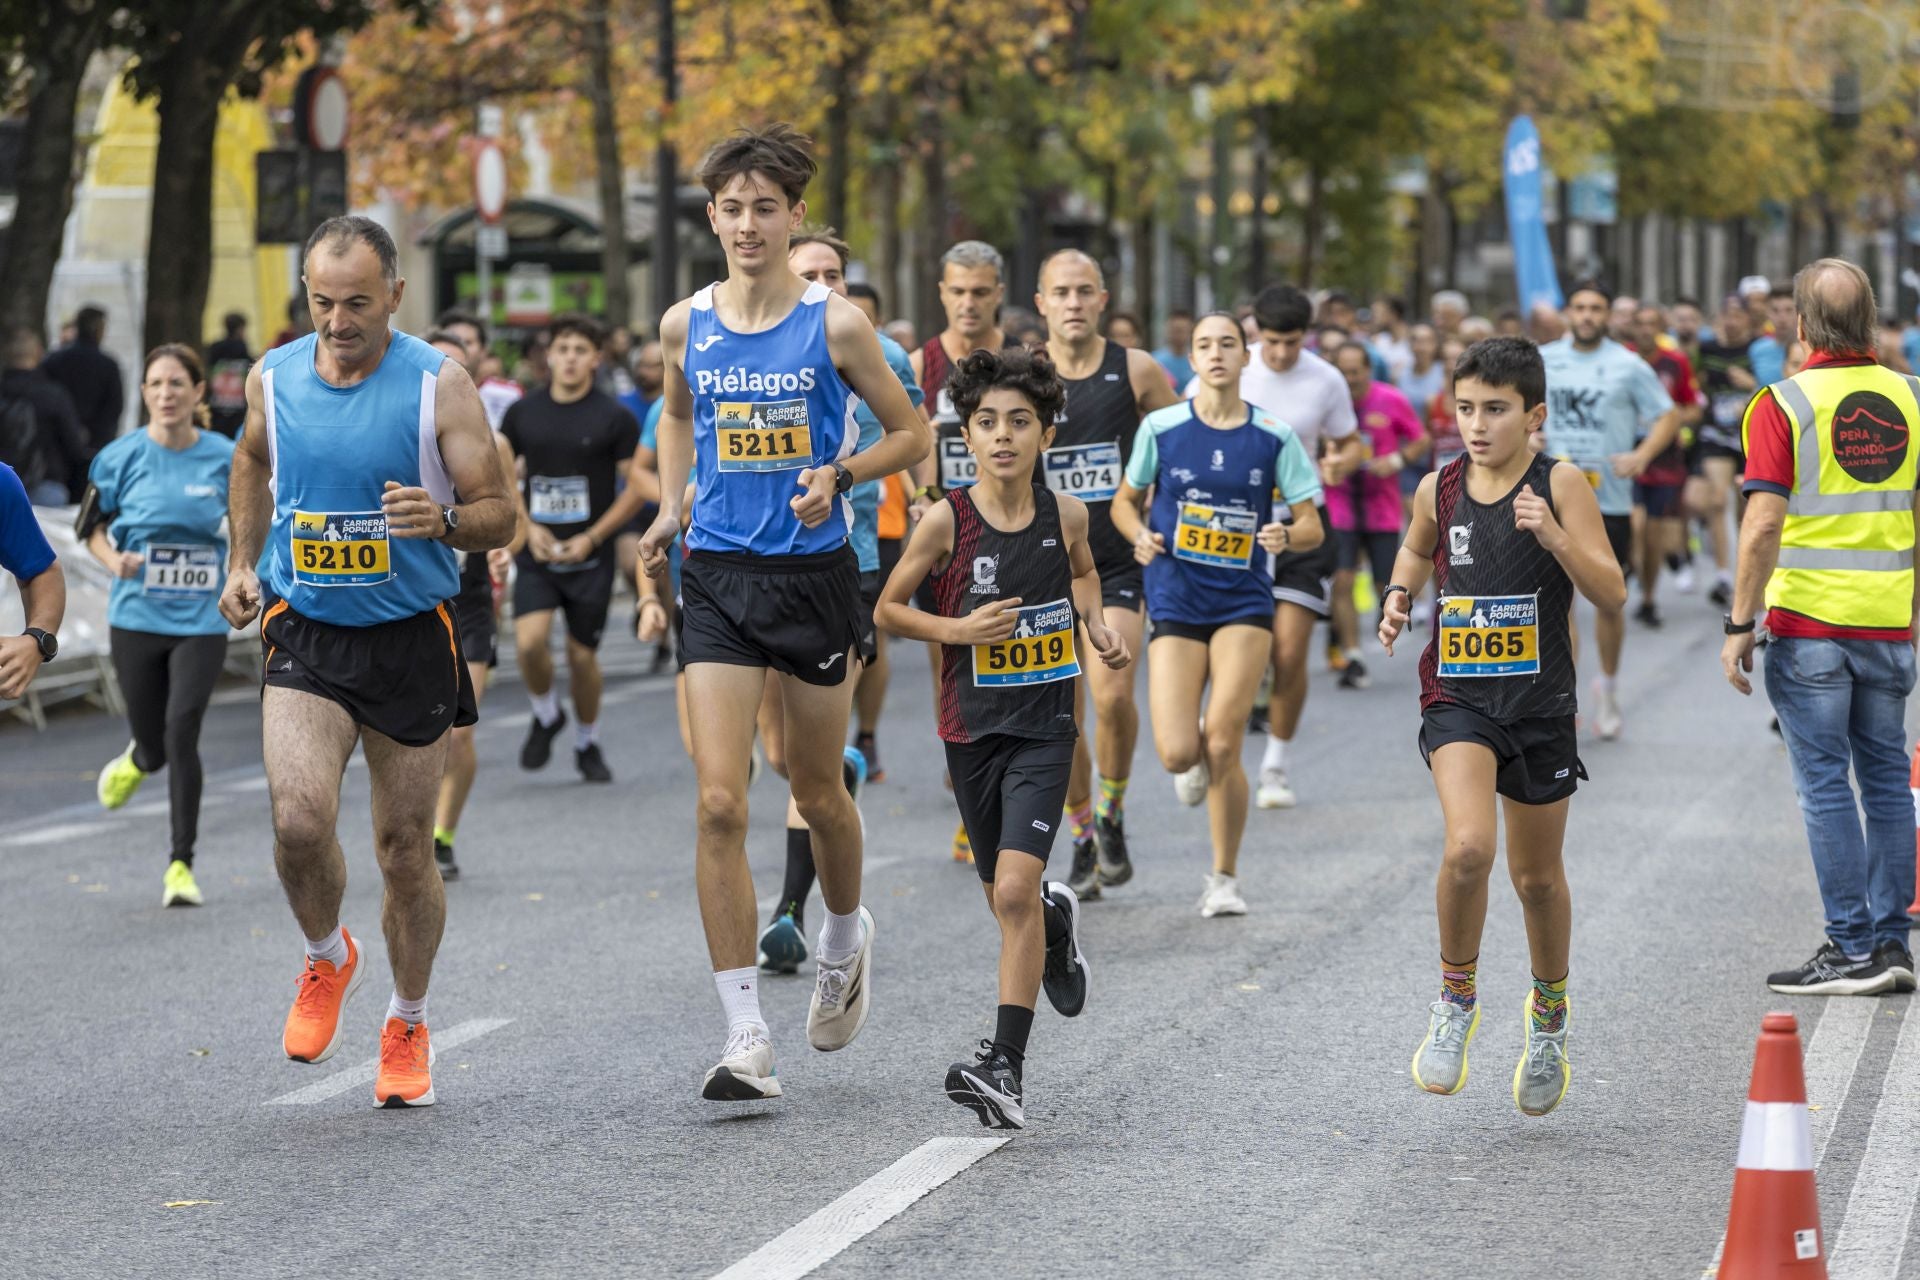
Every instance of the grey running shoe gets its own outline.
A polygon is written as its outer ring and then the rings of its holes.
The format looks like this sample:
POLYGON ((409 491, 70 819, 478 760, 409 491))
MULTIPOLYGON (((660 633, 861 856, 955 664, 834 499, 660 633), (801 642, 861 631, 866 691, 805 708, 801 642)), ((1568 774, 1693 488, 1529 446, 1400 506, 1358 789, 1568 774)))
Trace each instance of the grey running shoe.
POLYGON ((1444 1095, 1454 1095, 1463 1088, 1468 1076, 1468 1050, 1480 1019, 1480 1010, 1477 1002, 1470 1010, 1447 1000, 1430 1004, 1430 1020, 1428 1032, 1412 1059, 1411 1073, 1417 1084, 1426 1091, 1444 1095))
POLYGON ((1095 900, 1102 895, 1095 840, 1090 837, 1074 842, 1068 884, 1080 901, 1095 900))
POLYGON ((707 1073, 703 1083, 702 1098, 713 1101, 748 1101, 781 1096, 782 1090, 777 1077, 770 1041, 765 1027, 739 1027, 730 1033, 720 1061, 707 1073))
POLYGON ((1529 991, 1523 1015, 1526 1030, 1526 1048, 1516 1067, 1513 1080, 1513 1094, 1518 1109, 1529 1116, 1545 1116, 1559 1105, 1570 1085, 1571 1069, 1566 1053, 1567 1029, 1570 1023, 1570 1005, 1556 1033, 1536 1030, 1530 1011, 1532 995, 1529 991))
POLYGON ((808 1020, 808 1039, 813 1048, 825 1052, 837 1051, 853 1041, 864 1026, 870 1006, 871 954, 876 922, 863 905, 859 912, 862 925, 862 942, 854 955, 837 965, 829 965, 823 957, 818 960, 816 990, 811 1003, 808 1020))

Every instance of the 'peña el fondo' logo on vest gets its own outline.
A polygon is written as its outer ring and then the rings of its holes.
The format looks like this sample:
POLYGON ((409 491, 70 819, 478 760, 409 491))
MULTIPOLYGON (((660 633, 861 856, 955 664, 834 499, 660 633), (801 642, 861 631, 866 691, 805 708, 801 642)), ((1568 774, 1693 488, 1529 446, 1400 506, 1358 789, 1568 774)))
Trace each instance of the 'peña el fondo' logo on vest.
POLYGON ((1834 460, 1850 478, 1864 484, 1882 483, 1892 477, 1904 463, 1909 445, 1909 426, 1899 408, 1886 396, 1871 390, 1856 390, 1845 396, 1833 413, 1830 434, 1834 460))

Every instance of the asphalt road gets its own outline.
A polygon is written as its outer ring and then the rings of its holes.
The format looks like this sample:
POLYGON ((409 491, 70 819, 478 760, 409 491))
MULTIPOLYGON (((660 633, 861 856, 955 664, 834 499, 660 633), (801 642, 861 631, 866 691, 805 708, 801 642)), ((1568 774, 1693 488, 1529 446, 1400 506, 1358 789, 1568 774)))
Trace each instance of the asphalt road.
MULTIPOLYGON (((1420 1093, 1406 1072, 1436 984, 1432 892, 1441 818, 1419 755, 1413 657, 1374 660, 1370 691, 1338 691, 1319 663, 1293 770, 1300 808, 1252 816, 1241 872, 1250 916, 1207 922, 1194 909, 1207 862, 1203 813, 1181 809, 1144 743, 1128 809, 1138 877, 1084 912, 1093 994, 1081 1019, 1039 1015, 1027 1075, 1029 1129, 999 1146, 940 1090, 945 1067, 991 1031, 996 933, 970 869, 955 866, 922 654, 902 645, 881 742, 889 780, 868 790, 868 902, 878 919, 875 1013, 858 1043, 836 1056, 805 1047, 806 979, 772 978, 763 987, 787 1096, 743 1109, 702 1103, 697 1089, 724 1033, 693 902, 691 769, 676 741, 671 693, 630 638, 610 642, 613 703, 603 731, 614 787, 579 784, 563 752, 543 775, 516 768, 526 700, 509 677, 483 707, 482 775, 466 820, 432 997, 438 1107, 413 1113, 374 1110, 369 1082, 386 984, 362 767, 349 769, 342 832, 353 872, 345 915, 374 964, 339 1056, 316 1068, 283 1060, 278 1038, 301 948, 274 876, 252 691, 226 685, 208 724, 209 797, 197 867, 207 907, 162 911, 166 795, 159 779, 117 815, 92 807, 92 773, 124 743, 124 729, 98 713, 63 712, 47 733, 0 725, 0 1073, 0 1273, 8 1275, 614 1275, 696 1277, 799 1274, 777 1257, 821 1257, 820 1276, 1699 1276, 1723 1230, 1754 1038, 1764 1011, 1791 1006, 1808 1041, 1824 1227, 1846 1280, 1920 1274, 1912 1214, 1920 1152, 1920 1029, 1909 1031, 1909 999, 1788 1001, 1764 990, 1764 972, 1803 958, 1819 940, 1820 913, 1786 765, 1762 700, 1742 701, 1718 679, 1716 617, 1696 599, 1673 601, 1666 630, 1631 634, 1623 682, 1624 740, 1582 748, 1593 778, 1574 801, 1568 852, 1575 904, 1571 1094, 1548 1119, 1519 1116, 1508 1093, 1528 975, 1518 907, 1497 870, 1480 976, 1486 1008, 1468 1088, 1454 1099, 1420 1093)), ((782 854, 779 782, 756 785, 750 855, 762 895, 776 891, 782 854)))

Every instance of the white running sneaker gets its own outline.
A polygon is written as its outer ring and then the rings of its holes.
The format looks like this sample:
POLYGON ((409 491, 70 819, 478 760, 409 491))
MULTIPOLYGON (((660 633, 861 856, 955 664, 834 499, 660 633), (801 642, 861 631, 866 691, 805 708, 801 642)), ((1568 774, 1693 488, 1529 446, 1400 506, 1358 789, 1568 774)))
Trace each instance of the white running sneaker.
POLYGON ((778 1080, 768 1031, 764 1026, 750 1025, 732 1029, 725 1045, 722 1058, 705 1076, 701 1097, 714 1101, 748 1101, 782 1096, 782 1088, 778 1080))
POLYGON ((1262 810, 1293 808, 1297 803, 1297 798, 1289 783, 1285 769, 1273 769, 1263 768, 1260 773, 1255 803, 1262 810))
POLYGON ((1205 800, 1210 778, 1207 762, 1203 759, 1195 766, 1174 776, 1173 783, 1176 795, 1182 804, 1189 807, 1198 805, 1205 800))
POLYGON ((1431 599, 1423 599, 1414 603, 1410 611, 1410 626, 1417 629, 1424 629, 1431 626, 1433 615, 1433 604, 1431 599))
POLYGON ((1595 719, 1596 731, 1602 741, 1616 740, 1622 732, 1623 720, 1615 693, 1596 684, 1595 697, 1597 706, 1595 719))
POLYGON ((1696 580, 1691 561, 1683 561, 1680 568, 1672 573, 1670 580, 1672 588, 1677 594, 1689 594, 1695 589, 1696 580))
POLYGON ((864 1026, 870 1006, 871 953, 876 924, 865 906, 859 912, 862 928, 862 941, 855 955, 832 967, 822 957, 818 961, 816 987, 808 1017, 808 1039, 813 1048, 825 1052, 837 1051, 852 1042, 864 1026))
POLYGON ((1230 875, 1210 874, 1204 880, 1205 888, 1199 904, 1200 912, 1205 919, 1221 916, 1242 916, 1247 914, 1247 904, 1238 889, 1236 877, 1230 875))

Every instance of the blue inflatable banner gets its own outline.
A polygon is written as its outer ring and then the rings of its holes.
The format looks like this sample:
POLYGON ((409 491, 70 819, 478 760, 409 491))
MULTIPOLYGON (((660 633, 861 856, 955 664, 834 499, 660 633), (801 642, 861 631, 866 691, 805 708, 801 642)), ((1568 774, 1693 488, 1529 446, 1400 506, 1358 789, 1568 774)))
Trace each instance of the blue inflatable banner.
POLYGON ((1551 245, 1548 239, 1542 203, 1540 137, 1529 116, 1519 116, 1511 122, 1505 138, 1503 169, 1506 213, 1515 266, 1520 310, 1524 313, 1543 301, 1558 310, 1564 304, 1557 278, 1551 245))

